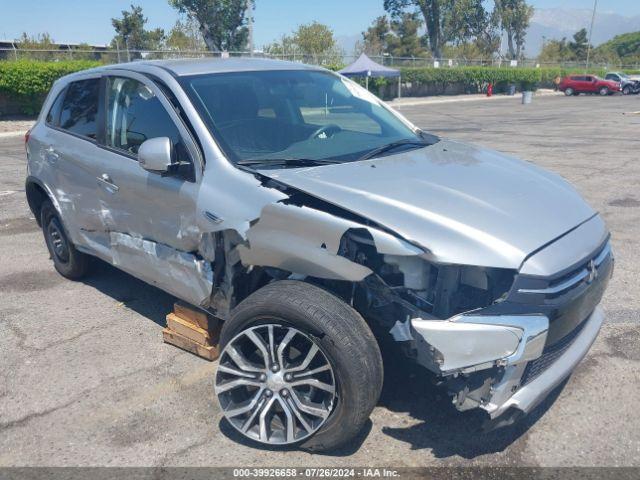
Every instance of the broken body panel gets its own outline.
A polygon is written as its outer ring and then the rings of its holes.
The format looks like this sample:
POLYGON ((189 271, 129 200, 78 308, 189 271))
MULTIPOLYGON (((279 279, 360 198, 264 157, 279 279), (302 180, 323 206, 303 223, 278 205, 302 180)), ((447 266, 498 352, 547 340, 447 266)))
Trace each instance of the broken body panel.
MULTIPOLYGON (((123 163, 113 152, 85 139, 75 139, 74 153, 52 161, 47 150, 61 132, 47 126, 42 113, 28 144, 29 171, 28 184, 37 185, 52 199, 75 246, 224 319, 238 303, 262 286, 277 279, 296 278, 320 284, 353 305, 377 331, 395 338, 407 356, 445 380, 459 409, 482 407, 495 418, 512 407, 527 411, 570 372, 596 336, 603 317, 597 308, 613 265, 605 224, 566 181, 530 164, 487 150, 444 140, 424 148, 367 161, 308 168, 257 170, 236 167, 228 160, 175 77, 202 70, 202 63, 144 62, 134 65, 107 67, 90 72, 88 76, 116 75, 134 78, 149 86, 179 127, 194 160, 194 182, 144 171, 132 158, 123 163), (572 366, 522 385, 527 366, 579 328, 583 327, 555 359, 572 366), (115 190, 99 180, 104 172, 119 187, 115 190), (180 113, 156 83, 171 91, 180 113)), ((300 65, 276 62, 229 60, 224 69, 301 69, 300 65)), ((58 81, 43 109, 46 113, 57 95, 73 77, 58 81)))

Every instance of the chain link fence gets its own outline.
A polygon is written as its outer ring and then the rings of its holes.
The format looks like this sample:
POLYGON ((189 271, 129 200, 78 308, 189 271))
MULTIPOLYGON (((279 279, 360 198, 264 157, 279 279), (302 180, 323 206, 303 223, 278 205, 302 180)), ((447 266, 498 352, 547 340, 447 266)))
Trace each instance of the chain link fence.
MULTIPOLYGON (((335 67, 352 63, 357 57, 353 55, 308 55, 296 53, 272 54, 261 52, 213 52, 205 50, 127 50, 70 48, 58 49, 24 49, 23 48, 0 48, 0 60, 16 60, 27 59, 47 61, 78 60, 93 60, 108 64, 121 63, 141 60, 162 59, 239 57, 255 57, 270 58, 317 65, 335 67)), ((373 60, 383 65, 391 67, 439 67, 443 68, 465 66, 520 67, 545 67, 586 68, 585 62, 541 62, 536 58, 526 58, 515 62, 511 60, 495 56, 482 58, 446 58, 436 59, 429 57, 397 57, 390 55, 371 55, 373 60)), ((640 70, 640 62, 629 64, 592 61, 589 67, 593 69, 621 69, 640 70)))

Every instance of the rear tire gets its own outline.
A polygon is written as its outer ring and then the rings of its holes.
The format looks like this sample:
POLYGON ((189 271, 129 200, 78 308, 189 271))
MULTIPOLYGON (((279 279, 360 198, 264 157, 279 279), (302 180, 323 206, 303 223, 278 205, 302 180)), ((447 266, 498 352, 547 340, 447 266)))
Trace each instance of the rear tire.
MULTIPOLYGON (((260 439, 243 432, 235 423, 234 427, 251 440, 272 444, 296 444, 307 450, 320 451, 332 450, 353 439, 362 429, 379 398, 382 387, 383 375, 382 359, 378 344, 365 320, 351 307, 335 296, 319 287, 303 282, 286 280, 272 283, 255 292, 238 305, 222 328, 220 346, 221 351, 220 364, 227 360, 225 348, 231 343, 235 346, 238 338, 258 325, 291 327, 315 343, 330 365, 335 379, 336 393, 330 413, 314 433, 298 441, 271 441, 268 435, 260 439)), ((226 401, 217 393, 223 412, 226 401)), ((216 389, 220 384, 220 367, 216 379, 216 389)), ((277 393, 271 392, 270 398, 277 397, 277 393)), ((271 360, 264 359, 265 365, 271 360)), ((282 366, 283 374, 287 370, 282 366)))
POLYGON ((73 280, 77 280, 85 276, 89 268, 89 256, 78 251, 70 241, 67 234, 61 219, 51 202, 48 200, 41 205, 41 224, 46 244, 55 268, 60 274, 66 278, 73 280))
POLYGON ((571 88, 566 88, 564 92, 566 96, 570 96, 574 95, 574 90, 571 88))

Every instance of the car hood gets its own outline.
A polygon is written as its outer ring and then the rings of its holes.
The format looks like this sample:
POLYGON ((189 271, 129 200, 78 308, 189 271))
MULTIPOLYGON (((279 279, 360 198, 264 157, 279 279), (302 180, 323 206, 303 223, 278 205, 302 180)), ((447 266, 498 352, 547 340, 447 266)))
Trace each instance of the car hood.
POLYGON ((431 261, 508 268, 519 268, 527 256, 597 214, 565 179, 528 163, 490 150, 452 141, 443 140, 428 147, 365 161, 308 168, 260 170, 261 174, 367 218, 392 230, 407 240, 424 248, 431 261))

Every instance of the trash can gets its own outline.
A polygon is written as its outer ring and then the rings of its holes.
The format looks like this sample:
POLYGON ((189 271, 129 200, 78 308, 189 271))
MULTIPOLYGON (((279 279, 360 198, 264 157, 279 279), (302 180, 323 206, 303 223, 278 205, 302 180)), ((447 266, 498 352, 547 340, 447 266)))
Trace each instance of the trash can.
POLYGON ((522 94, 522 104, 529 104, 532 102, 533 92, 534 91, 523 91, 522 94))

